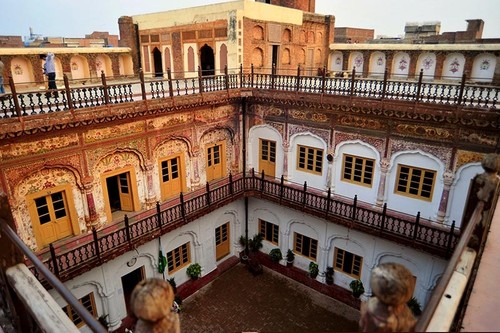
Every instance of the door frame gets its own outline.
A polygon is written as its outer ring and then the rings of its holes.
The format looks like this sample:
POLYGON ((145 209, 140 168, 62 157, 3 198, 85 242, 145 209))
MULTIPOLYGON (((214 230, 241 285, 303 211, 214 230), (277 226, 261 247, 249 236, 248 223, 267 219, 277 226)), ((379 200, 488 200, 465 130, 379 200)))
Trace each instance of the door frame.
POLYGON ((27 195, 26 198, 28 210, 32 221, 33 230, 38 250, 44 248, 51 243, 44 244, 43 239, 40 228, 41 226, 38 220, 38 215, 36 212, 35 199, 49 195, 55 192, 64 192, 67 207, 66 208, 70 220, 70 224, 72 231, 73 236, 80 234, 80 230, 78 221, 78 217, 74 203, 72 191, 72 187, 70 184, 60 185, 45 189, 32 194, 27 195))
POLYGON ((131 192, 132 198, 133 211, 137 211, 140 207, 138 195, 137 182, 136 178, 135 169, 133 166, 128 166, 123 168, 111 171, 101 174, 101 184, 103 192, 104 206, 107 220, 106 224, 111 223, 112 221, 112 214, 109 199, 108 189, 107 186, 106 179, 110 177, 117 176, 120 174, 129 172, 130 180, 129 188, 131 192))
POLYGON ((178 157, 179 159, 179 174, 181 185, 181 192, 187 191, 186 190, 186 175, 184 155, 183 153, 179 153, 177 154, 170 155, 168 156, 163 158, 159 158, 158 161, 158 173, 160 185, 160 197, 162 201, 172 197, 173 196, 167 197, 166 195, 163 191, 162 170, 162 162, 164 161, 173 159, 178 157))

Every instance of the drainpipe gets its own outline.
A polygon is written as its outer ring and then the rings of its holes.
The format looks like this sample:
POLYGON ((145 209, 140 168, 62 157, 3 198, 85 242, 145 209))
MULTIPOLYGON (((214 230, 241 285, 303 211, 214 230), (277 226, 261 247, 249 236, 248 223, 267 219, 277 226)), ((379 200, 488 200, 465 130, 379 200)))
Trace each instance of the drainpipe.
MULTIPOLYGON (((246 106, 247 108, 246 101, 246 97, 242 97, 242 104, 241 102, 242 108, 242 149, 243 169, 244 185, 245 187, 246 169, 246 106)), ((249 238, 248 231, 248 198, 245 194, 244 200, 245 206, 245 236, 247 241, 245 245, 245 253, 248 254, 248 236, 249 238)))

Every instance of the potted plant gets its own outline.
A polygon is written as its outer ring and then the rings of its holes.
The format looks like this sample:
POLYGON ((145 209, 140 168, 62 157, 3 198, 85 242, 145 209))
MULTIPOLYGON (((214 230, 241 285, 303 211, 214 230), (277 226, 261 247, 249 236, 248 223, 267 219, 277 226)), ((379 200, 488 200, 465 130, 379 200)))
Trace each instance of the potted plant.
POLYGON ((334 271, 333 267, 328 266, 325 272, 325 280, 328 285, 332 285, 334 281, 333 277, 334 273, 334 271))
POLYGON ((281 250, 279 249, 281 248, 274 248, 269 252, 269 256, 272 262, 278 262, 283 259, 281 250))
POLYGON ((352 280, 349 285, 350 289, 351 288, 353 296, 356 298, 358 298, 365 292, 363 284, 361 280, 357 279, 358 280, 352 280))
POLYGON ((241 255, 241 259, 245 264, 248 260, 248 252, 247 254, 248 248, 247 250, 248 242, 248 238, 243 235, 241 235, 239 239, 239 243, 242 247, 241 255))
POLYGON ((286 257, 287 261, 287 267, 292 267, 294 261, 295 255, 291 249, 288 249, 286 257))
POLYGON ((420 316, 422 312, 420 303, 419 302, 415 297, 412 297, 407 303, 407 305, 410 309, 415 317, 416 317, 420 316))
POLYGON ((263 235, 260 233, 257 234, 253 236, 253 238, 248 240, 248 246, 251 252, 258 252, 263 246, 263 235))
POLYGON ((309 273, 310 277, 315 278, 316 278, 319 272, 319 270, 318 265, 314 262, 310 262, 309 267, 309 273))
POLYGON ((189 277, 194 280, 196 280, 201 274, 201 266, 197 263, 193 263, 195 264, 192 264, 188 267, 186 272, 189 277))
POLYGON ((173 290, 174 294, 176 294, 177 290, 176 286, 175 277, 174 277, 167 279, 167 280, 171 286, 173 290))

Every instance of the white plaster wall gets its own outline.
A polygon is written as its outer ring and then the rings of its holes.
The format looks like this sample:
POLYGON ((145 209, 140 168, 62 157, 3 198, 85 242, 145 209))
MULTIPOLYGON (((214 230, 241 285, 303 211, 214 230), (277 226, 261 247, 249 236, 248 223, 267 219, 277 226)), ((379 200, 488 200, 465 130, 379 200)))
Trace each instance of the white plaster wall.
POLYGON ((455 221, 455 228, 460 228, 461 227, 463 215, 471 181, 476 175, 485 172, 480 163, 470 163, 459 168, 456 173, 450 192, 447 211, 447 215, 445 221, 446 223, 451 225, 452 222, 455 221))
POLYGON ((352 198, 356 195, 358 196, 358 200, 374 204, 376 200, 380 174, 380 157, 378 151, 373 147, 365 143, 358 140, 341 143, 337 145, 334 157, 334 193, 340 195, 352 198), (373 178, 371 187, 362 186, 342 180, 342 172, 343 154, 355 155, 361 157, 370 158, 375 160, 374 165, 373 178))
POLYGON ((290 152, 288 155, 288 180, 295 183, 302 185, 307 181, 307 186, 319 189, 325 189, 326 185, 326 178, 328 166, 326 156, 328 152, 327 149, 327 145, 325 141, 319 137, 309 132, 293 135, 290 139, 290 152), (306 146, 316 148, 323 149, 323 153, 322 174, 315 174, 298 170, 297 167, 298 145, 306 146))
POLYGON ((271 140, 276 142, 276 157, 275 172, 276 178, 280 178, 284 171, 284 154, 283 143, 282 138, 279 132, 274 128, 268 125, 259 125, 251 127, 249 131, 248 146, 248 153, 247 166, 246 170, 250 170, 254 168, 258 174, 259 170, 259 139, 264 139, 271 140))
POLYGON ((369 71, 369 75, 373 77, 383 77, 385 71, 386 65, 386 58, 384 53, 377 51, 372 54, 370 58, 369 71))
POLYGON ((363 71, 363 67, 364 61, 363 54, 360 52, 351 52, 349 59, 348 71, 351 72, 354 67, 356 73, 360 75, 363 71))
POLYGON ((464 70, 465 62, 465 58, 463 54, 459 53, 451 53, 453 54, 448 54, 443 64, 442 75, 443 80, 461 80, 464 70))
POLYGON ((392 158, 386 181, 387 186, 385 191, 387 199, 387 208, 408 214, 415 215, 419 212, 421 213, 421 218, 428 219, 435 221, 436 219, 443 188, 443 181, 444 165, 438 158, 429 154, 419 151, 409 151, 394 154, 392 158), (395 193, 395 186, 398 168, 398 164, 402 164, 410 166, 423 168, 436 171, 436 175, 432 197, 431 201, 422 200, 395 193))
MULTIPOLYGON (((370 296, 369 279, 371 270, 380 263, 389 261, 403 263, 417 278, 417 287, 414 295, 424 306, 438 277, 444 270, 447 262, 430 254, 334 224, 292 209, 250 197, 248 218, 249 238, 258 233, 258 221, 261 219, 278 225, 280 229, 279 245, 283 251, 293 247, 293 233, 297 232, 318 240, 318 260, 321 281, 326 266, 334 266, 333 259, 335 246, 363 257, 361 278, 366 289, 365 298, 370 296)), ((146 278, 164 278, 157 270, 159 243, 157 238, 131 251, 64 283, 78 299, 93 291, 98 315, 108 314, 112 329, 116 329, 127 314, 121 277, 143 266, 146 278), (130 268, 126 263, 135 258, 136 262, 130 268)), ((164 254, 189 241, 191 248, 191 263, 198 262, 202 267, 202 275, 206 275, 215 269, 217 264, 215 257, 215 228, 227 222, 230 224, 231 255, 238 255, 241 248, 238 242, 245 229, 244 201, 240 200, 217 210, 195 221, 189 223, 161 237, 161 244, 164 254)), ((335 284, 347 289, 352 277, 335 270, 334 280, 335 284)), ((165 271, 165 279, 173 277, 179 286, 190 278, 186 275, 187 266, 170 276, 165 271)), ((306 271, 311 260, 300 255, 296 255, 294 265, 306 271)), ((67 304, 53 289, 50 293, 61 307, 67 304)), ((262 252, 267 253, 277 245, 264 241, 262 252)), ((88 332, 88 328, 82 328, 82 332, 88 332)), ((227 260, 228 256, 219 261, 227 260)))
POLYGON ((399 78, 403 79, 408 77, 409 69, 412 64, 411 63, 410 56, 405 52, 397 52, 394 56, 393 60, 392 69, 392 76, 395 78, 399 78))
MULTIPOLYGON (((146 278, 163 278, 162 274, 158 273, 158 264, 159 240, 155 239, 131 251, 126 253, 69 281, 63 283, 78 299, 93 291, 98 315, 109 314, 108 320, 113 325, 112 329, 118 328, 122 319, 127 316, 121 277, 143 266, 146 278), (131 267, 127 266, 127 262, 134 258, 138 261, 131 267)), ((168 252, 190 241, 191 263, 199 263, 202 267, 202 275, 206 275, 216 269, 215 248, 215 228, 227 222, 230 222, 230 234, 231 250, 229 255, 221 259, 220 263, 232 255, 237 256, 241 250, 238 237, 244 233, 244 212, 243 199, 210 213, 199 219, 183 226, 161 237, 161 244, 164 256, 168 252)), ((165 279, 174 277, 177 286, 189 280, 186 272, 188 265, 171 275, 165 269, 165 279)), ((52 289, 48 291, 62 308, 66 303, 58 293, 52 289)), ((87 327, 82 327, 81 332, 91 332, 87 327)))
POLYGON ((343 57, 342 53, 337 51, 330 54, 330 62, 329 60, 330 65, 329 68, 330 72, 342 72, 343 68, 343 57))
MULTIPOLYGON (((361 279, 366 290, 365 297, 371 296, 371 291, 369 285, 369 279, 372 269, 382 262, 396 262, 402 264, 412 272, 417 278, 417 286, 414 294, 421 304, 425 305, 437 278, 442 274, 448 262, 425 252, 415 250, 409 247, 369 235, 313 217, 304 213, 254 198, 249 199, 249 237, 258 232, 258 220, 261 219, 278 225, 280 230, 280 237, 279 241, 282 252, 293 247, 293 241, 294 231, 315 239, 318 243, 318 255, 317 260, 320 270, 319 280, 328 265, 334 267, 334 258, 335 246, 342 249, 363 257, 361 279)), ((349 290, 349 284, 354 278, 339 271, 334 271, 334 284, 349 290)), ((307 272, 311 260, 296 253, 294 265, 307 272)), ((261 251, 267 253, 277 245, 264 241, 264 245, 261 251)))
POLYGON ((477 55, 474 60, 471 73, 471 80, 478 82, 491 82, 494 76, 495 71, 497 63, 497 59, 494 54, 488 53, 482 53, 484 54, 477 55))
POLYGON ((436 57, 435 53, 426 52, 419 55, 415 74, 418 78, 418 74, 419 75, 421 70, 423 69, 423 80, 433 80, 435 75, 436 61, 436 57))

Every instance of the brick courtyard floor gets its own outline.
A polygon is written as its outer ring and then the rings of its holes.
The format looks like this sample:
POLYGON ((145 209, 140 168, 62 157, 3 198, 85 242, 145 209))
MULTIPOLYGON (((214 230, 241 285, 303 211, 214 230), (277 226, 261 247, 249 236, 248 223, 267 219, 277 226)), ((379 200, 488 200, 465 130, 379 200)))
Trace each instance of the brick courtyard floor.
POLYGON ((244 264, 237 264, 195 293, 183 300, 180 316, 182 333, 250 332, 335 332, 358 331, 359 311, 349 306, 299 283, 268 268, 264 268, 264 274, 253 276, 244 264))

